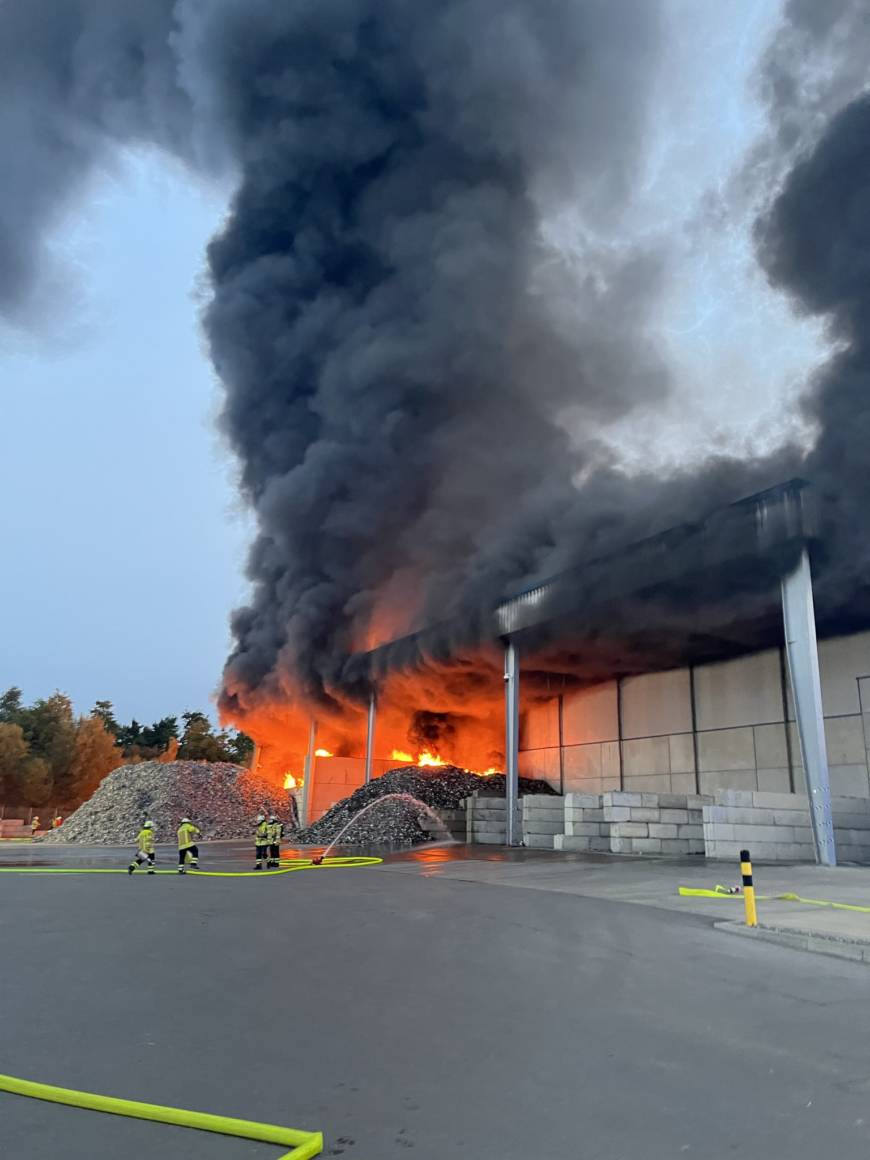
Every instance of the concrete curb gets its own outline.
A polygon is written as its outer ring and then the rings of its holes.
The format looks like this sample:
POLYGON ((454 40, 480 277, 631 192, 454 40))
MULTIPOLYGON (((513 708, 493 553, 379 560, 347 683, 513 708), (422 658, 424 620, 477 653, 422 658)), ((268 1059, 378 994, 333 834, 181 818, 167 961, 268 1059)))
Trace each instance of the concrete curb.
POLYGON ((729 921, 714 922, 715 929, 726 933, 770 942, 796 949, 845 959, 870 965, 870 942, 858 940, 851 940, 810 932, 772 927, 761 925, 755 928, 747 927, 743 922, 729 921))

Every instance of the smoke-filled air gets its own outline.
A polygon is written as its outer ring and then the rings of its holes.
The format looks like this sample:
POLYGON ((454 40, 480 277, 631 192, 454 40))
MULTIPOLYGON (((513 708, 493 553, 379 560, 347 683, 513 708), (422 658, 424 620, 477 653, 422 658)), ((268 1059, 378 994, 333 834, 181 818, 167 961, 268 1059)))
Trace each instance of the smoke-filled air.
MULTIPOLYGON (((167 151, 197 174, 229 176, 234 189, 225 224, 208 248, 204 332, 224 394, 220 425, 238 465, 240 489, 257 522, 248 564, 250 599, 232 617, 233 644, 219 694, 223 716, 281 752, 275 767, 304 752, 312 714, 331 750, 356 754, 368 690, 349 657, 426 625, 458 621, 543 577, 797 474, 815 482, 824 499, 824 533, 832 540, 825 590, 841 601, 861 579, 868 540, 870 249, 870 99, 860 92, 868 61, 860 4, 785 4, 755 79, 765 117, 751 149, 715 196, 749 207, 747 234, 769 284, 828 327, 829 359, 805 378, 800 431, 752 455, 728 446, 687 463, 626 470, 605 432, 672 399, 672 373, 655 324, 671 257, 666 239, 635 232, 613 245, 648 175, 644 148, 674 21, 691 13, 679 0, 221 0, 154 0, 140 6, 101 0, 32 0, 0 6, 0 143, 11 164, 0 190, 0 308, 15 325, 29 325, 60 292, 44 238, 92 174, 120 148, 145 144, 167 151), (569 210, 589 241, 580 259, 565 254, 553 225, 569 210)), ((418 743, 483 769, 498 759, 500 676, 485 655, 396 677, 385 693, 379 728, 401 750, 418 743)))

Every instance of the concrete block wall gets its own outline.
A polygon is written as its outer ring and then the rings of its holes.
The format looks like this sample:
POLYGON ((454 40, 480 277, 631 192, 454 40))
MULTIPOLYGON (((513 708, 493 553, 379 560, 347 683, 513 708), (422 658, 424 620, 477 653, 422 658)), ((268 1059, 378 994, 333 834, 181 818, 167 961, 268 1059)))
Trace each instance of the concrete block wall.
POLYGON ((521 796, 521 808, 523 844, 529 848, 554 850, 554 837, 564 833, 564 799, 560 796, 538 795, 521 796))
POLYGON ((563 833, 555 835, 553 849, 563 851, 588 852, 610 852, 610 825, 604 818, 602 794, 576 793, 565 794, 563 816, 564 826, 563 833))
POLYGON ((706 799, 696 795, 619 792, 603 795, 603 811, 605 823, 609 823, 610 849, 612 853, 672 855, 703 854, 704 847, 702 809, 706 799))
POLYGON ((466 837, 470 843, 504 845, 506 840, 506 810, 504 798, 481 796, 472 796, 465 800, 464 805, 466 813, 466 837))
POLYGON ((421 816, 419 824, 422 830, 428 833, 433 840, 443 840, 446 836, 464 843, 467 839, 467 811, 463 808, 455 809, 434 809, 435 819, 431 818, 426 815, 421 816))
MULTIPOLYGON (((758 861, 790 861, 813 862, 815 857, 807 795, 741 791, 726 791, 717 794, 715 802, 703 808, 703 825, 706 854, 711 858, 738 861, 742 849, 748 849, 752 858, 758 861)), ((838 796, 831 799, 838 862, 870 862, 870 799, 838 796)))
POLYGON ((712 800, 698 795, 641 793, 618 791, 600 795, 575 793, 564 796, 564 833, 555 836, 553 848, 560 851, 601 852, 641 855, 683 855, 704 853, 702 808, 712 800))

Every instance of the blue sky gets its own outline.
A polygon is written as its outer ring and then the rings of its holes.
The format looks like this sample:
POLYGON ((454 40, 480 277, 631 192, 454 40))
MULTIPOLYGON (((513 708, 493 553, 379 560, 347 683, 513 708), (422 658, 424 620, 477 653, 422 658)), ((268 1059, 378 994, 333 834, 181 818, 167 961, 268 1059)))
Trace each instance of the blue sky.
POLYGON ((0 530, 5 550, 0 576, 0 687, 19 683, 28 699, 49 694, 56 686, 71 694, 78 710, 86 712, 97 698, 113 698, 119 715, 149 720, 190 708, 209 709, 228 646, 228 611, 244 596, 243 562, 250 530, 236 500, 231 459, 214 432, 219 391, 201 344, 198 316, 204 246, 225 212, 227 191, 202 185, 156 154, 126 155, 112 173, 100 175, 55 237, 70 294, 47 333, 2 335, 2 430, 0 530))

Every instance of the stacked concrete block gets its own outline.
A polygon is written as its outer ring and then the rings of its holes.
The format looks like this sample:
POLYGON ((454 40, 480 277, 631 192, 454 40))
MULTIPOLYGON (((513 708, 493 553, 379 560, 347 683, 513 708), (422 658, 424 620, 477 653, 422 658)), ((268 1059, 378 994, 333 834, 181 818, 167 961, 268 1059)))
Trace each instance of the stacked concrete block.
POLYGON ((434 809, 435 818, 424 815, 419 818, 419 825, 423 831, 429 833, 433 840, 444 839, 446 835, 457 841, 465 842, 467 838, 467 814, 464 807, 455 809, 434 809))
POLYGON ((587 793, 569 793, 564 796, 564 832, 554 836, 554 849, 562 851, 591 852, 610 852, 610 826, 605 820, 601 794, 587 793))
POLYGON ((814 851, 808 806, 805 796, 794 794, 727 790, 716 795, 715 803, 704 808, 703 821, 707 857, 738 862, 741 850, 748 849, 752 857, 759 861, 814 861, 814 851))
POLYGON ((504 798, 481 796, 475 795, 465 800, 467 841, 480 844, 504 845, 506 841, 506 806, 504 798))
POLYGON ((702 809, 706 799, 700 795, 618 792, 603 795, 604 822, 609 823, 611 852, 625 854, 685 855, 704 853, 702 809))
POLYGON ((560 796, 538 795, 528 795, 521 798, 521 809, 523 844, 529 848, 554 850, 554 837, 564 835, 564 799, 560 796))
MULTIPOLYGON (((754 860, 814 862, 815 856, 808 803, 805 794, 756 793, 728 791, 717 795, 715 803, 704 809, 704 834, 708 857, 737 861, 742 849, 748 849, 754 860)), ((845 862, 870 862, 870 802, 867 798, 834 796, 831 801, 838 861, 845 862)))
POLYGON ((850 862, 866 863, 870 862, 870 800, 863 797, 833 797, 832 803, 835 843, 839 863, 850 862))

